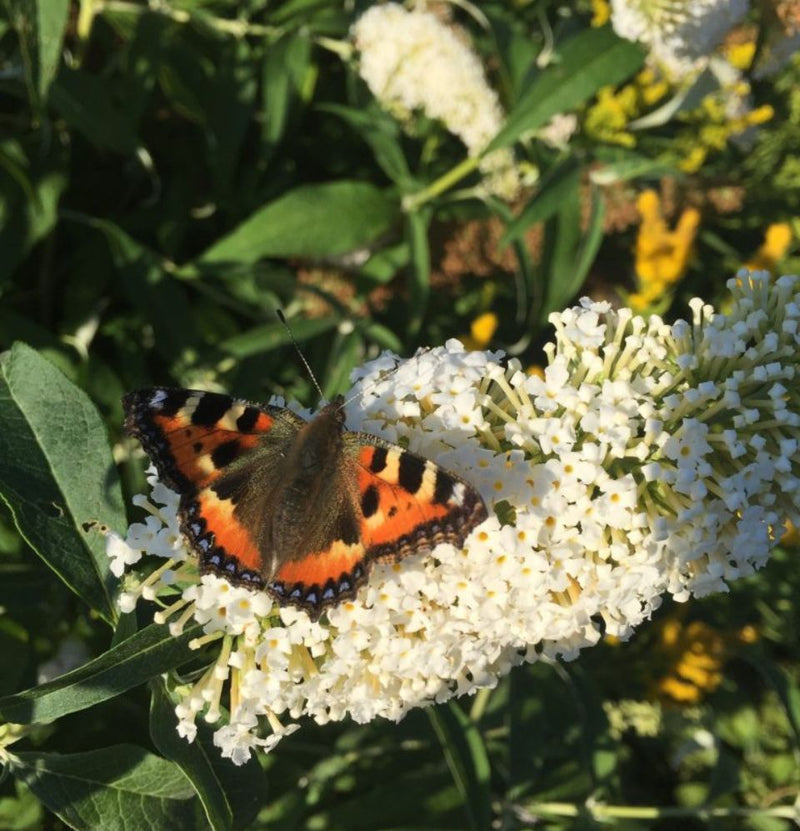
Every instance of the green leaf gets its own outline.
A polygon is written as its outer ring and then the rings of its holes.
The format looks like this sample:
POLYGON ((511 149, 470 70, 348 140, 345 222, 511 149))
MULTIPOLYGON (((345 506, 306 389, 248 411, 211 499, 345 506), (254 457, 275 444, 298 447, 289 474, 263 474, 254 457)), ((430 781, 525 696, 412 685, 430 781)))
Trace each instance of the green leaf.
POLYGON ((307 33, 302 31, 289 33, 268 47, 264 61, 262 80, 262 96, 264 117, 263 138, 270 145, 275 145, 283 138, 292 108, 296 100, 302 96, 306 78, 311 69, 311 42, 307 33))
POLYGON ((408 266, 410 259, 410 246, 405 240, 395 245, 389 245, 381 248, 365 263, 359 268, 359 275, 370 281, 380 284, 386 284, 396 277, 399 271, 408 266))
POLYGON ((43 102, 47 97, 48 90, 57 72, 61 57, 62 43, 68 18, 69 0, 35 0, 37 23, 38 69, 38 90, 40 98, 43 102))
POLYGON ((338 256, 369 244, 388 231, 399 215, 399 203, 388 193, 370 184, 352 181, 339 181, 330 183, 298 187, 259 209, 239 226, 208 249, 197 262, 200 266, 218 262, 251 263, 265 257, 303 256, 308 257, 338 256))
MULTIPOLYGON (((218 350, 240 359, 272 350, 280 346, 290 344, 292 339, 283 323, 275 322, 252 328, 246 332, 227 339, 218 344, 218 350)), ((334 329, 339 323, 339 317, 310 318, 296 318, 290 322, 292 333, 296 341, 301 342, 334 329)))
POLYGON ((29 689, 18 694, 0 699, 0 717, 9 722, 21 724, 50 722, 66 714, 79 711, 116 696, 178 666, 196 654, 188 648, 189 641, 198 635, 198 628, 194 627, 177 637, 171 635, 166 625, 152 624, 86 664, 49 682, 29 689))
POLYGON ((29 789, 21 782, 17 780, 15 796, 0 797, 0 830, 5 831, 32 831, 43 827, 42 819, 43 813, 42 805, 29 789))
POLYGON ((243 155, 242 146, 254 113, 257 82, 252 73, 253 56, 251 47, 245 39, 231 39, 222 50, 216 61, 211 83, 207 85, 203 99, 207 112, 208 136, 208 162, 218 189, 227 196, 235 192, 234 173, 243 155))
POLYGON ((644 52, 638 45, 618 37, 609 26, 592 28, 580 32, 560 47, 554 60, 533 82, 511 111, 504 126, 487 148, 486 152, 512 144, 523 134, 542 126, 554 115, 572 110, 584 103, 602 87, 622 82, 640 68, 644 59, 644 52))
POLYGON ((396 182, 405 189, 410 189, 415 183, 408 166, 400 141, 400 133, 397 121, 379 108, 373 101, 366 109, 358 109, 335 104, 324 104, 317 107, 321 111, 333 113, 353 128, 370 147, 377 162, 389 178, 396 182))
POLYGON ((334 395, 345 392, 350 387, 350 376, 353 369, 363 358, 365 351, 364 346, 363 331, 359 327, 345 335, 337 334, 331 345, 322 384, 323 391, 328 400, 332 399, 334 395))
POLYGON ((247 827, 257 814, 267 795, 267 785, 264 773, 254 756, 244 765, 236 766, 230 760, 222 758, 219 748, 214 746, 210 728, 198 723, 198 735, 191 744, 178 735, 174 706, 168 695, 162 679, 154 680, 150 714, 150 734, 157 749, 178 765, 191 782, 201 802, 210 826, 215 831, 231 831, 247 827))
POLYGON ((774 690, 782 705, 791 728, 796 746, 800 746, 800 685, 765 653, 760 645, 741 650, 740 656, 750 664, 761 675, 768 687, 774 690))
POLYGON ((670 163, 660 159, 653 159, 625 148, 613 147, 602 147, 596 149, 594 156, 596 160, 602 162, 602 166, 594 168, 591 172, 591 182, 601 186, 636 179, 651 179, 675 173, 675 168, 670 163))
POLYGON ((442 747, 446 760, 463 800, 470 828, 474 831, 488 831, 491 827, 491 800, 490 785, 491 767, 483 739, 477 727, 454 701, 450 703, 426 710, 442 747))
POLYGON ((56 368, 28 346, 18 343, 0 358, 0 496, 8 505, 20 534, 62 581, 109 622, 117 616, 111 596, 115 579, 110 574, 104 539, 95 531, 83 529, 85 523, 100 522, 120 531, 126 523, 116 467, 110 452, 106 430, 91 400, 56 368))
POLYGON ((193 791, 189 782, 177 766, 134 745, 122 744, 86 752, 70 754, 23 752, 14 754, 13 770, 16 776, 28 786, 47 808, 73 829, 112 831, 141 831, 145 829, 174 829, 180 831, 194 829, 193 791))
POLYGON ((69 0, 5 0, 4 10, 11 25, 16 31, 19 39, 21 61, 27 88, 33 104, 38 108, 46 100, 49 87, 54 78, 59 67, 64 33, 68 20, 69 0))
POLYGON ((543 258, 543 266, 547 277, 546 294, 539 318, 543 322, 551 312, 563 309, 580 289, 593 262, 603 238, 603 216, 604 204, 596 191, 592 193, 592 209, 587 230, 581 229, 581 192, 576 188, 563 202, 556 216, 547 223, 546 230, 547 241, 543 258))

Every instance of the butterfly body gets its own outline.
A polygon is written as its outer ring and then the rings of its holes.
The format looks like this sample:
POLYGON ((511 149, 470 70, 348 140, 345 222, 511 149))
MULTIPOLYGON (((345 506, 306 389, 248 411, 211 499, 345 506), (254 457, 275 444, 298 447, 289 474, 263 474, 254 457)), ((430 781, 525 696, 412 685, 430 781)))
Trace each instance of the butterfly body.
POLYGON ((198 556, 201 572, 219 574, 234 583, 268 591, 279 603, 298 605, 316 617, 327 607, 354 596, 375 561, 392 561, 447 541, 460 546, 473 527, 486 518, 486 509, 478 493, 464 481, 423 458, 369 434, 346 431, 341 396, 327 405, 309 422, 285 408, 253 404, 216 393, 154 387, 130 393, 123 398, 126 431, 140 440, 165 483, 179 493, 181 529, 198 556))

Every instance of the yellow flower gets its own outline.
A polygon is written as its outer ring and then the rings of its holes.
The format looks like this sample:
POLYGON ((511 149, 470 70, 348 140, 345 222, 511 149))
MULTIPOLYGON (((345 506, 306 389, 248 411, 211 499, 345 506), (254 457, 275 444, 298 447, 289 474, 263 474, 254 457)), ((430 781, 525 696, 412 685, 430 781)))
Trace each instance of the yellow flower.
POLYGON ((608 0, 591 0, 593 15, 590 25, 593 27, 600 27, 606 24, 610 18, 610 14, 611 12, 608 0))
POLYGON ((777 265, 786 255, 792 240, 792 229, 788 223, 776 223, 769 226, 766 230, 763 243, 753 257, 745 263, 744 267, 753 270, 767 270, 772 272, 776 271, 777 265))
POLYGON ((774 110, 769 104, 750 109, 750 85, 744 81, 736 81, 704 97, 696 109, 681 115, 680 119, 688 126, 678 134, 673 143, 680 157, 678 164, 683 171, 692 173, 698 170, 712 151, 721 151, 732 138, 743 135, 746 131, 774 118, 774 110))
POLYGON ((632 82, 617 89, 610 86, 599 89, 596 103, 587 110, 584 126, 587 135, 599 141, 630 147, 635 145, 636 139, 633 133, 625 129, 629 122, 639 117, 650 109, 670 92, 670 84, 651 69, 643 69, 632 82))
POLYGON ((470 329, 470 335, 466 336, 463 340, 465 347, 470 350, 480 350, 485 349, 493 337, 498 327, 498 319, 496 314, 492 312, 487 312, 478 316, 472 323, 470 329))
POLYGON ((637 206, 642 218, 636 242, 636 258, 635 265, 639 290, 628 299, 635 308, 643 309, 661 299, 671 286, 682 278, 688 266, 693 244, 700 223, 700 214, 695 208, 688 208, 682 213, 674 230, 670 230, 662 214, 660 200, 655 190, 648 190, 641 193, 637 201, 637 206))
POLYGON ((654 682, 653 691, 655 697, 683 704, 696 703, 719 686, 723 678, 722 669, 733 645, 737 643, 752 643, 758 639, 758 633, 754 626, 747 626, 733 633, 721 632, 701 621, 694 621, 686 625, 678 618, 670 618, 661 626, 660 641, 656 647, 656 655, 666 662, 666 671, 654 682))
POLYGON ((795 548, 800 547, 800 531, 791 522, 787 520, 785 526, 785 531, 780 540, 782 546, 795 548))
POLYGON ((728 62, 736 69, 741 71, 745 71, 749 69, 755 56, 756 46, 755 40, 750 40, 746 42, 736 43, 732 43, 724 49, 724 55, 728 62))

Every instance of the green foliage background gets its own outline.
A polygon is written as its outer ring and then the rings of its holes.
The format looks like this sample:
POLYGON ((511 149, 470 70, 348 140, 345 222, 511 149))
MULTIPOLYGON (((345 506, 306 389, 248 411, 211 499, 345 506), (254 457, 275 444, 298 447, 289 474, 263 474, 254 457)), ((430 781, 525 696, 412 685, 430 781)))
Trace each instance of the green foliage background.
POLYGON ((671 175, 683 193, 743 191, 738 212, 705 215, 690 274, 664 307, 694 294, 723 301, 725 280, 757 248, 769 223, 797 220, 800 197, 800 72, 796 64, 753 89, 776 113, 748 153, 728 144, 691 177, 681 174, 670 149, 682 124, 680 112, 640 133, 634 149, 598 142, 579 130, 567 147, 549 148, 536 134, 556 113, 584 114, 601 88, 627 83, 643 65, 644 50, 589 22, 588 3, 485 2, 477 16, 454 10, 482 55, 509 116, 493 147, 515 146, 521 165, 538 180, 513 207, 475 196, 478 177, 457 140, 421 117, 410 133, 376 104, 340 46, 366 4, 316 0, 187 0, 149 5, 132 0, 4 0, 0 25, 0 307, 0 384, 0 714, 0 757, 9 773, 0 784, 0 829, 78 828, 449 829, 592 828, 604 817, 623 829, 726 828, 785 829, 799 787, 800 655, 797 642, 800 581, 791 550, 780 548, 765 572, 680 612, 669 604, 628 645, 602 644, 571 664, 526 666, 473 700, 412 715, 400 724, 306 726, 270 755, 237 769, 220 759, 205 728, 192 746, 179 739, 161 673, 199 661, 180 638, 149 622, 149 610, 120 616, 97 522, 125 530, 127 497, 142 486, 141 460, 121 434, 121 394, 150 382, 222 388, 259 401, 276 392, 315 405, 315 395, 274 312, 283 307, 327 397, 347 388, 350 370, 385 347, 402 352, 467 334, 477 315, 492 310, 501 323, 492 343, 529 362, 540 361, 548 315, 585 290, 604 297, 631 288, 635 228, 609 229, 610 195, 598 183, 612 181, 631 203, 637 191, 671 175), (659 635, 668 620, 700 620, 726 638, 724 678, 688 708, 656 697, 653 684, 677 670, 659 635), (441 281, 442 239, 464 227, 499 228, 511 263, 441 281), (38 671, 67 641, 81 645, 84 667, 37 686, 38 671), (614 727, 623 700, 641 702, 657 733, 636 722, 614 727), (747 644, 732 637, 747 624, 758 636, 747 644))

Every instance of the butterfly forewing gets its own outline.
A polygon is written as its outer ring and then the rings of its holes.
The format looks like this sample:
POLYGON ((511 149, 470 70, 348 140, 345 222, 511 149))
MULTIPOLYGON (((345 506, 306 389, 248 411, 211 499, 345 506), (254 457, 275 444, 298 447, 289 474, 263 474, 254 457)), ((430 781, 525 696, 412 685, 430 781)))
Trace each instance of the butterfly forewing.
POLYGON ((148 388, 127 394, 123 399, 126 432, 138 439, 154 463, 162 480, 180 493, 189 493, 215 481, 230 464, 257 446, 260 436, 273 430, 276 424, 286 430, 287 413, 297 419, 290 411, 280 408, 255 405, 221 394, 170 388, 148 388))

